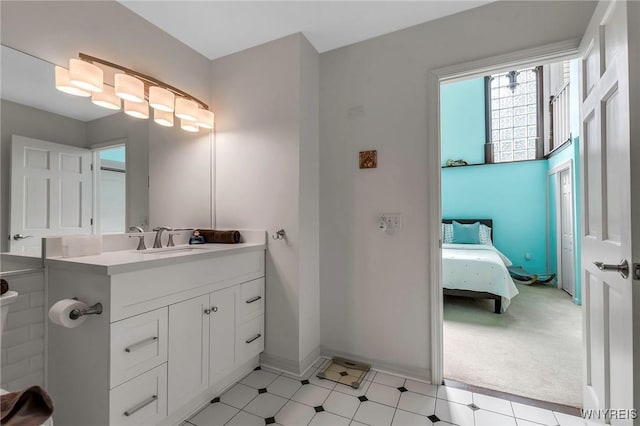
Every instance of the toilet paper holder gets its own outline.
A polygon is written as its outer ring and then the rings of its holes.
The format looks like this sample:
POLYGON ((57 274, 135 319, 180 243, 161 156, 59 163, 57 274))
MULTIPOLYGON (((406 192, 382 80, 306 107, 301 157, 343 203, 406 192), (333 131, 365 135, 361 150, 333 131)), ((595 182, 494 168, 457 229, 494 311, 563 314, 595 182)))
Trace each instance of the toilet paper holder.
MULTIPOLYGON (((83 309, 76 309, 72 310, 69 314, 70 319, 75 320, 83 316, 88 315, 98 315, 102 314, 103 310, 103 305, 99 302, 87 307, 83 309)), ((74 300, 80 300, 76 297, 73 297, 74 300)))

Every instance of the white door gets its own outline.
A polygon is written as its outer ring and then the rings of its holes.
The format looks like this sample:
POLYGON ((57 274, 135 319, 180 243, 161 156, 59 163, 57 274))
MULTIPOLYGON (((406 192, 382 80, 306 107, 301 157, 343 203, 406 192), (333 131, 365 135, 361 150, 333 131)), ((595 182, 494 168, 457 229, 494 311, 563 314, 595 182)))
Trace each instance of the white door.
MULTIPOLYGON (((632 279, 623 277, 613 266, 632 259, 630 165, 640 159, 630 159, 630 119, 627 26, 627 4, 623 2, 600 2, 581 43, 582 62, 580 115, 582 127, 581 162, 583 166, 583 195, 582 257, 585 360, 584 405, 586 409, 630 409, 634 407, 633 354, 633 320, 632 279)), ((633 420, 612 418, 606 420, 614 424, 632 424, 633 420)))
POLYGON ((169 306, 168 374, 168 408, 170 413, 177 409, 208 388, 209 382, 209 329, 210 313, 209 294, 169 306))
POLYGON ((92 190, 91 151, 55 143, 13 135, 12 140, 11 186, 10 249, 11 253, 41 255, 41 237, 74 234, 90 234, 92 230, 91 220, 92 208, 92 190))
POLYGON ((571 169, 565 169, 559 173, 560 189, 560 218, 561 248, 561 268, 562 288, 573 296, 575 295, 574 262, 574 222, 573 201, 571 169))
POLYGON ((229 288, 217 291, 211 294, 211 322, 210 345, 210 383, 213 383, 227 375, 233 369, 235 362, 235 338, 236 304, 236 288, 231 287, 229 288))

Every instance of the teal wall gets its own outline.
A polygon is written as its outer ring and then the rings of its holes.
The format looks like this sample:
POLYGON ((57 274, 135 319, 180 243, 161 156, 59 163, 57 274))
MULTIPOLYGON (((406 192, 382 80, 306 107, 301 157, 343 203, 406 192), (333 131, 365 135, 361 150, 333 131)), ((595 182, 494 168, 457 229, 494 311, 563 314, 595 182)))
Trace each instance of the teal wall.
POLYGON ((442 214, 444 218, 491 218, 494 222, 494 245, 516 265, 521 265, 530 272, 545 272, 547 259, 546 218, 546 185, 547 162, 543 160, 514 163, 507 163, 442 169, 442 214), (526 259, 528 253, 531 260, 526 259))
POLYGON ((441 126, 442 148, 441 152, 442 166, 449 159, 457 160, 462 159, 471 164, 484 163, 485 123, 484 78, 477 78, 458 82, 441 85, 441 126))

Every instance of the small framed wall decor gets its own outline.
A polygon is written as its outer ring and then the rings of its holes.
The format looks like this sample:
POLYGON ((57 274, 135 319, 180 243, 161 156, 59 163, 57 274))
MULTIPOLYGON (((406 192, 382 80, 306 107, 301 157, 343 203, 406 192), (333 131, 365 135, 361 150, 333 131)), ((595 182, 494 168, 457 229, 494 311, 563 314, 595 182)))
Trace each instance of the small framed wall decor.
POLYGON ((359 152, 359 169, 366 169, 377 168, 377 150, 371 150, 367 151, 363 151, 359 152))

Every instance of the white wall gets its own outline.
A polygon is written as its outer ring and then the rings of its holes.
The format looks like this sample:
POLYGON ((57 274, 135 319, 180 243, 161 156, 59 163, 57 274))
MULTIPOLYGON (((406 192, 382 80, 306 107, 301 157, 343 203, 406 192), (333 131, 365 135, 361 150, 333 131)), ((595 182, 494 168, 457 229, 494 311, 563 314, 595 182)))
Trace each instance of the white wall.
POLYGON ((317 53, 299 33, 212 61, 212 97, 216 113, 216 223, 218 227, 267 229, 271 233, 280 228, 286 229, 287 241, 275 241, 269 238, 266 267, 266 343, 264 360, 295 373, 306 366, 300 364, 319 348, 318 317, 318 261, 317 252, 318 230, 317 195, 318 191, 317 86, 317 53))
POLYGON ((11 150, 11 136, 15 134, 27 137, 84 148, 86 148, 86 124, 81 121, 29 107, 9 101, 1 100, 0 107, 0 180, 1 184, 0 189, 0 251, 5 252, 9 250, 8 237, 10 216, 11 150))
POLYGON ((439 143, 428 138, 427 117, 427 73, 432 69, 581 36, 595 5, 578 2, 496 2, 495 3, 325 53, 320 56, 320 250, 321 341, 326 354, 339 353, 370 361, 381 367, 430 378, 430 351, 429 272, 428 241, 428 226, 440 218, 440 213, 428 210, 427 194, 432 183, 427 180, 429 144, 439 143), (401 212, 403 216, 402 230, 394 235, 381 234, 375 227, 380 212, 401 212), (378 169, 358 170, 358 150, 378 149, 378 169))

